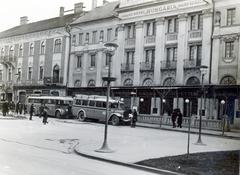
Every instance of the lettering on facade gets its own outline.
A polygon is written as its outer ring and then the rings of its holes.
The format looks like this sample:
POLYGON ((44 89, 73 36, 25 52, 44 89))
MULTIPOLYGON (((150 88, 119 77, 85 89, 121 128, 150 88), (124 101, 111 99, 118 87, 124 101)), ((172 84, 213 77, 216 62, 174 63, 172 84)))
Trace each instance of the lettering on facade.
POLYGON ((120 19, 133 18, 147 15, 151 15, 159 13, 167 12, 172 11, 179 10, 192 7, 196 7, 197 6, 207 4, 204 1, 200 0, 189 0, 187 1, 179 2, 165 5, 157 6, 155 7, 138 10, 133 11, 131 12, 127 12, 119 14, 120 19))

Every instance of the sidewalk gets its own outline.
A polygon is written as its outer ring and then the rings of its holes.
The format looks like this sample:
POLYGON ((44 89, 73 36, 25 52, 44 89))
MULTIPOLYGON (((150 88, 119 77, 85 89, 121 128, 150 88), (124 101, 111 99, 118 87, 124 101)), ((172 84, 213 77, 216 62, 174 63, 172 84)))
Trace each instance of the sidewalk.
MULTIPOLYGON (((169 126, 161 126, 163 127, 153 125, 138 123, 136 128, 131 128, 128 126, 119 127, 120 132, 117 136, 113 131, 115 126, 109 125, 108 142, 109 147, 115 152, 109 153, 100 153, 95 151, 100 148, 102 143, 99 140, 99 136, 94 139, 87 141, 84 143, 80 142, 75 148, 75 152, 80 155, 89 158, 108 162, 116 164, 135 168, 153 172, 159 174, 164 174, 171 175, 179 173, 162 170, 155 169, 147 167, 143 167, 135 164, 137 162, 148 159, 155 158, 186 154, 187 140, 187 128, 172 128, 169 126)), ((240 141, 239 132, 235 132, 225 133, 228 135, 224 137, 220 136, 222 132, 216 131, 203 130, 203 134, 202 139, 205 145, 195 145, 199 134, 191 134, 190 147, 190 153, 204 152, 219 151, 236 150, 240 150, 240 141)), ((197 133, 198 129, 191 129, 192 131, 197 133)))
POLYGON ((20 115, 12 114, 8 114, 5 116, 3 116, 0 112, 0 120, 13 120, 26 119, 27 117, 28 116, 21 114, 23 115, 18 114, 20 115))

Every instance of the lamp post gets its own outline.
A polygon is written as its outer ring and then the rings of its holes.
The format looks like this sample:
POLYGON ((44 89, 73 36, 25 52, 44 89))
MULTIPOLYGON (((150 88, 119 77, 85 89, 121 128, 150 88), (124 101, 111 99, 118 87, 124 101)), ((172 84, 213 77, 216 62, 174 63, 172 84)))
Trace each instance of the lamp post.
POLYGON ((163 114, 159 117, 161 117, 160 120, 160 127, 161 127, 164 113, 164 107, 165 105, 164 104, 166 103, 166 99, 162 99, 162 103, 161 114, 163 114))
POLYGON ((187 117, 189 117, 189 118, 188 122, 189 120, 188 125, 188 135, 187 150, 187 156, 189 156, 190 142, 190 131, 191 119, 191 115, 189 105, 189 101, 190 103, 189 99, 186 99, 185 101, 187 109, 187 117))
POLYGON ((203 99, 204 89, 204 77, 208 68, 207 66, 203 65, 201 66, 199 66, 201 75, 201 92, 200 107, 200 115, 199 128, 199 132, 198 141, 195 143, 199 145, 204 145, 201 139, 201 135, 202 123, 202 112, 203 112, 202 108, 203 104, 202 106, 203 99))
POLYGON ((97 150, 94 151, 104 153, 110 153, 114 151, 108 147, 107 140, 107 131, 108 127, 109 113, 109 104, 110 90, 110 86, 111 82, 116 80, 116 78, 112 77, 111 76, 111 62, 112 56, 113 56, 116 49, 117 49, 118 45, 114 43, 105 43, 104 45, 106 49, 106 54, 109 54, 109 60, 108 76, 106 77, 102 77, 103 81, 107 81, 107 96, 105 120, 104 140, 101 148, 97 150))
POLYGON ((221 100, 220 104, 221 102, 220 114, 222 121, 222 126, 223 124, 222 129, 222 136, 224 136, 224 132, 225 122, 224 110, 225 100, 221 100))

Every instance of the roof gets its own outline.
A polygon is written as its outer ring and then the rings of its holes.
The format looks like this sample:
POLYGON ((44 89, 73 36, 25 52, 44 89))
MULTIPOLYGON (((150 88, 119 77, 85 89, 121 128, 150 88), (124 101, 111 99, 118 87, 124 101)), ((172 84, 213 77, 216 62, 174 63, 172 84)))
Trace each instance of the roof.
POLYGON ((90 11, 86 13, 73 22, 72 23, 72 24, 76 24, 80 23, 93 21, 97 20, 102 19, 113 17, 115 16, 115 9, 118 7, 119 3, 118 1, 113 1, 115 2, 110 2, 102 6, 97 7, 90 11))
POLYGON ((67 95, 67 97, 63 96, 29 96, 28 99, 44 99, 42 100, 46 99, 55 100, 60 100, 71 101, 74 99, 72 97, 68 97, 67 95))
POLYGON ((67 24, 65 23, 71 23, 74 19, 75 16, 76 18, 76 14, 69 14, 61 17, 57 17, 39 21, 31 23, 20 25, 9 29, 0 33, 0 38, 4 38, 9 37, 21 35, 29 33, 37 32, 47 30, 56 28, 63 27, 67 24))

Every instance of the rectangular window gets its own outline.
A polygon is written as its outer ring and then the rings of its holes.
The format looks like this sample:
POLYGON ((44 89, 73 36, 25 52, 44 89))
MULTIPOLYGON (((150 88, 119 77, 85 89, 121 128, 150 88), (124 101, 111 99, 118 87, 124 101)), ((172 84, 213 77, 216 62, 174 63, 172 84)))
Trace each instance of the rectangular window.
POLYGON ((78 55, 77 58, 77 68, 81 68, 82 58, 82 56, 78 55))
POLYGON ((174 32, 174 26, 173 19, 169 19, 168 22, 168 33, 170 33, 174 32))
POLYGON ((235 23, 236 13, 236 9, 235 8, 233 9, 228 9, 227 12, 227 25, 230 26, 228 25, 233 25, 235 23))
POLYGON ((29 51, 29 55, 32 56, 34 55, 34 46, 32 42, 30 45, 29 51))
POLYGON ((173 47, 171 48, 167 48, 167 59, 165 60, 170 61, 176 61, 177 59, 177 47, 173 47))
POLYGON ((94 54, 92 55, 91 56, 90 63, 90 67, 95 67, 96 55, 94 54))
POLYGON ((225 57, 233 57, 234 55, 234 41, 229 41, 231 42, 226 42, 225 45, 225 57))
POLYGON ((72 45, 76 45, 76 35, 72 35, 72 45))
POLYGON ((109 66, 109 64, 111 60, 109 59, 111 59, 111 55, 110 54, 106 54, 105 65, 105 66, 109 66))
POLYGON ((79 45, 83 45, 83 33, 80 33, 79 36, 79 45))
POLYGON ((92 43, 95 44, 97 43, 97 31, 93 31, 92 36, 92 43))
POLYGON ((42 55, 45 54, 45 42, 43 42, 45 41, 41 42, 40 51, 41 56, 42 55))
POLYGON ((126 53, 126 61, 127 65, 132 64, 134 64, 134 51, 129 51, 127 52, 126 53))
POLYGON ((179 30, 179 21, 176 17, 174 20, 174 32, 178 32, 179 30))
POLYGON ((28 80, 32 80, 32 67, 29 67, 28 70, 28 80))
POLYGON ((197 48, 197 66, 200 66, 201 65, 202 55, 202 45, 198 45, 197 48))
POLYGON ((102 41, 104 40, 104 31, 102 31, 104 30, 100 31, 100 39, 99 37, 100 41, 102 41))
POLYGON ((198 17, 198 29, 201 30, 203 29, 203 15, 201 13, 198 17))
POLYGON ((193 15, 195 16, 191 16, 191 30, 196 30, 197 28, 197 15, 193 15))
POLYGON ((85 39, 86 43, 89 43, 89 33, 86 33, 86 38, 85 39))
POLYGON ((110 28, 111 29, 107 29, 107 41, 111 41, 112 37, 112 29, 110 28))
POLYGON ((166 58, 167 62, 170 62, 171 58, 171 51, 172 49, 171 48, 167 48, 167 60, 166 58))
POLYGON ((21 79, 21 71, 22 73, 21 68, 18 68, 17 77, 17 81, 20 81, 21 79))
POLYGON ((146 36, 150 36, 155 35, 155 22, 147 22, 146 25, 146 36))
POLYGON ((43 73, 44 71, 43 66, 40 66, 39 69, 39 80, 43 80, 43 73))
POLYGON ((128 25, 127 28, 127 38, 135 38, 135 24, 130 24, 132 25, 128 25))
POLYGON ((149 49, 151 50, 146 50, 145 53, 145 63, 149 64, 154 63, 155 51, 154 49, 149 49))
POLYGON ((190 46, 190 49, 189 60, 194 60, 195 56, 194 57, 195 53, 195 46, 190 46))
POLYGON ((54 53, 58 53, 61 52, 61 48, 62 44, 61 46, 62 42, 61 44, 61 39, 56 39, 54 45, 54 53))
POLYGON ((0 81, 4 80, 3 79, 3 72, 4 71, 0 70, 0 81))

